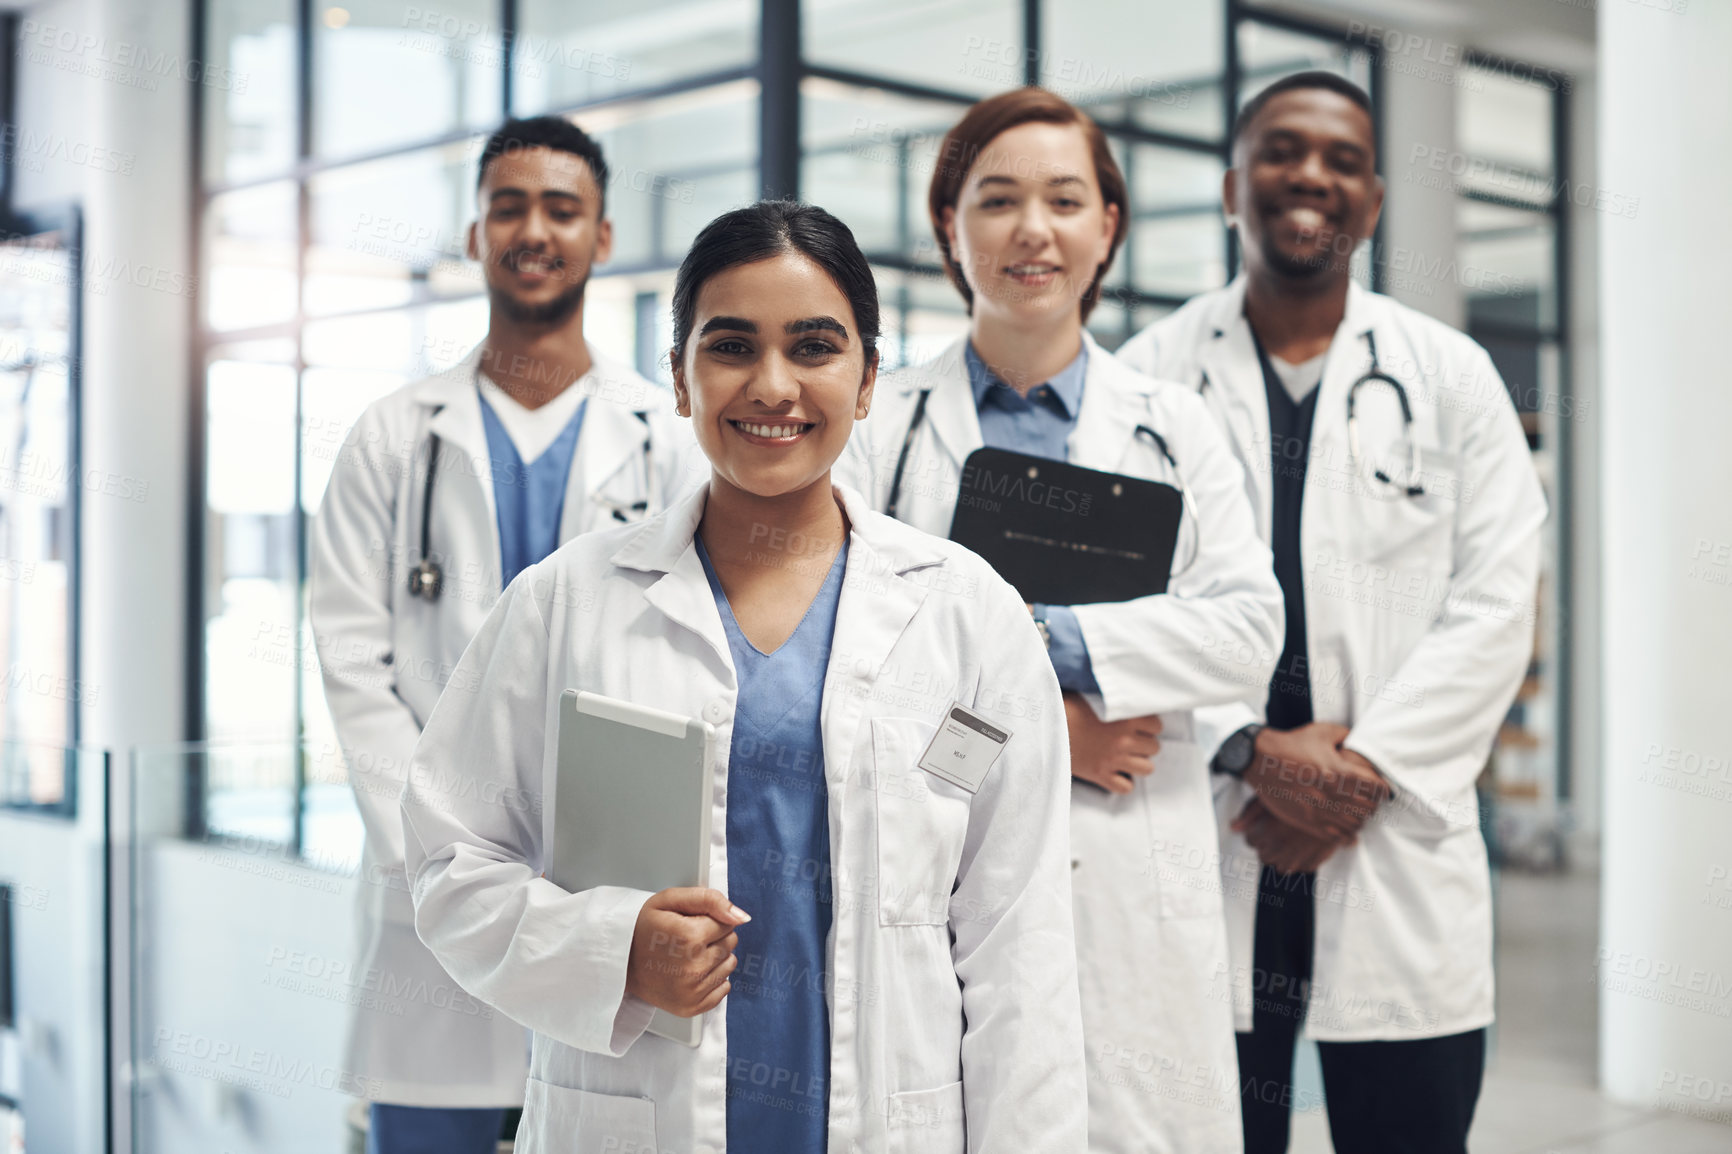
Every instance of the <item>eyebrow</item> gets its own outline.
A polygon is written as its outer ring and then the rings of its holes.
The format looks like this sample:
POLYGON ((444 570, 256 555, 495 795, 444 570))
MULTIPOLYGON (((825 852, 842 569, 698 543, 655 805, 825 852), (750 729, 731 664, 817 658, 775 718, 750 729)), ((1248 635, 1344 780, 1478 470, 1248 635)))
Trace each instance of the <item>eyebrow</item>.
MULTIPOLYGON (((987 175, 979 178, 976 182, 977 187, 992 184, 1001 184, 1014 185, 1019 182, 1014 178, 1004 175, 987 175)), ((1046 182, 1048 186, 1052 187, 1074 183, 1079 184, 1087 183, 1078 175, 1061 175, 1051 178, 1046 182)))
MULTIPOLYGON (((1309 146, 1311 141, 1307 134, 1297 129, 1277 127, 1269 130, 1263 138, 1263 142, 1294 143, 1309 146)), ((1359 157, 1370 156, 1370 150, 1356 141, 1337 138, 1323 141, 1322 148, 1335 151, 1349 151, 1359 157)))
MULTIPOLYGON (((528 197, 532 194, 526 189, 514 186, 495 189, 489 194, 489 204, 493 203, 505 197, 528 197)), ((581 204, 583 200, 582 196, 576 193, 557 189, 549 189, 540 191, 539 195, 545 199, 564 199, 573 201, 581 204)))
POLYGON ((836 333, 844 339, 848 339, 847 328, 840 322, 829 315, 821 315, 791 322, 785 326, 785 331, 789 336, 814 331, 827 331, 836 333))
POLYGON ((718 316, 710 319, 700 328, 699 337, 704 336, 714 331, 736 331, 755 334, 759 331, 755 322, 743 318, 728 316, 718 316))
MULTIPOLYGON (((846 327, 832 316, 822 315, 793 321, 784 326, 785 333, 792 335, 815 331, 828 331, 838 333, 844 340, 848 338, 846 327)), ((756 323, 747 319, 730 316, 717 316, 705 322, 698 335, 702 337, 714 331, 734 331, 756 334, 760 331, 756 323)))

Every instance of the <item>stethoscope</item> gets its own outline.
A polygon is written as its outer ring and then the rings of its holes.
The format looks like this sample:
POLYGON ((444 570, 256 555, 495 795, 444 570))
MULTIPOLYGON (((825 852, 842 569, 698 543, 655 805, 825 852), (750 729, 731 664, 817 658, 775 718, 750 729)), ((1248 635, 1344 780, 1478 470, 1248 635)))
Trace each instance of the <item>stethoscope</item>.
MULTIPOLYGON (((894 471, 885 510, 887 516, 896 520, 905 470, 915 437, 922 424, 932 388, 928 387, 919 392, 909 425, 905 433, 894 471)), ((1154 445, 1171 467, 1186 510, 1193 527, 1194 539, 1200 524, 1196 516, 1188 488, 1183 482, 1182 472, 1164 437, 1156 430, 1145 424, 1140 424, 1134 429, 1133 437, 1144 437, 1154 445)), ((1198 542, 1193 540, 1193 555, 1198 542)))
POLYGON ((1374 469, 1373 474, 1379 482, 1401 488, 1409 498, 1422 496, 1425 492, 1421 478, 1419 445, 1414 435, 1414 419, 1408 394, 1403 384, 1380 369, 1374 335, 1370 329, 1363 333, 1371 358, 1370 369, 1350 385, 1347 396, 1347 426, 1350 468, 1356 468, 1360 459, 1360 446, 1356 406, 1357 394, 1362 387, 1374 383, 1386 384, 1393 391, 1399 405, 1402 421, 1402 438, 1406 444, 1408 463, 1405 483, 1400 483, 1382 468, 1374 469))
MULTIPOLYGON (((1406 482, 1402 483, 1381 468, 1373 469, 1373 476, 1383 484, 1399 487, 1406 496, 1415 498, 1425 494, 1421 477, 1419 445, 1414 435, 1414 421, 1409 396, 1403 384, 1380 369, 1373 330, 1362 333, 1370 354, 1371 362, 1369 369, 1349 386, 1347 397, 1347 427, 1350 469, 1357 470, 1360 459, 1360 445, 1357 409, 1357 395, 1364 386, 1375 383, 1387 385, 1393 392, 1400 408, 1402 423, 1402 438, 1405 443, 1408 461, 1406 482)), ((1204 371, 1197 389, 1198 396, 1210 389, 1212 383, 1204 371)), ((1217 328, 1214 335, 1218 338, 1224 334, 1217 328)))
MULTIPOLYGON (((430 546, 430 526, 438 464, 442 441, 437 433, 429 431, 427 465, 422 502, 420 536, 420 561, 409 569, 407 582, 410 595, 436 603, 443 590, 443 569, 432 556, 430 546)), ((645 473, 646 495, 654 477, 648 411, 635 411, 634 415, 646 426, 642 454, 645 473)), ((615 520, 626 523, 632 519, 627 513, 644 514, 650 505, 647 498, 624 505, 614 505, 611 511, 615 520)), ((436 405, 430 417, 437 417, 444 407, 436 405)))

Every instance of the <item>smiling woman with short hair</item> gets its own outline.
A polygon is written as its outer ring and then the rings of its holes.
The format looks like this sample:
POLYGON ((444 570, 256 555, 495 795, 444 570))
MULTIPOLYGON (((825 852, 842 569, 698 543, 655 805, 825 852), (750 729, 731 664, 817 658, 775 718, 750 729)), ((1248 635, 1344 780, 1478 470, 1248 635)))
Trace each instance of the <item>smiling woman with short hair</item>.
POLYGON ((713 474, 707 486, 644 525, 585 536, 513 582, 464 659, 421 744, 404 814, 419 932, 462 985, 537 1032, 519 1150, 768 1150, 791 1154, 853 1149, 959 1154, 965 1150, 1081 1152, 1085 1141, 1084 1082, 1064 811, 1068 766, 1059 688, 1017 595, 972 553, 872 512, 855 492, 831 484, 831 468, 873 398, 879 313, 871 271, 846 227, 820 208, 770 201, 723 215, 701 232, 677 275, 672 362, 679 413, 690 417, 713 474), (563 891, 544 877, 556 763, 550 723, 565 689, 586 690, 710 722, 717 729, 711 889, 563 891), (683 1016, 712 1011, 696 1050, 644 1033, 656 1008, 683 1016), (449 797, 431 783, 477 780, 449 797), (479 799, 526 796, 522 809, 479 799))
POLYGON ((1074 785, 1070 798, 1079 968, 1089 1067, 1090 1149, 1105 1154, 1237 1153, 1240 1133, 1231 1005, 1220 997, 1228 956, 1208 762, 1196 739, 1195 711, 1259 694, 1279 648, 1282 600, 1232 451, 1191 389, 1145 376, 1113 358, 1084 328, 1130 220, 1126 184, 1101 130, 1088 115, 1050 91, 1030 86, 973 105, 946 136, 928 194, 931 221, 949 276, 969 309, 968 333, 931 361, 884 380, 873 416, 858 427, 842 472, 876 507, 932 533, 949 531, 971 453, 985 446, 1169 485, 1183 492, 1183 511, 1167 591, 1116 602, 1093 601, 1079 588, 1065 604, 1030 604, 1064 694, 1074 785))

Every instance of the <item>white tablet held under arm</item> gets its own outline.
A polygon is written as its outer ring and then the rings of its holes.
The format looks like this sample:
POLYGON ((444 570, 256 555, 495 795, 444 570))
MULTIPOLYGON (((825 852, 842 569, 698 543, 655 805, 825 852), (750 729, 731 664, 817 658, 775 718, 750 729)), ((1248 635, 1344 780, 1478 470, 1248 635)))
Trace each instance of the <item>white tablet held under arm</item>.
MULTIPOLYGON (((616 886, 656 892, 672 887, 707 886, 711 831, 714 728, 705 722, 587 692, 565 691, 560 702, 556 797, 549 879, 573 894, 599 886, 616 886)), ((648 1032, 695 1048, 702 1037, 702 1015, 686 1020, 657 1009, 648 1032)))

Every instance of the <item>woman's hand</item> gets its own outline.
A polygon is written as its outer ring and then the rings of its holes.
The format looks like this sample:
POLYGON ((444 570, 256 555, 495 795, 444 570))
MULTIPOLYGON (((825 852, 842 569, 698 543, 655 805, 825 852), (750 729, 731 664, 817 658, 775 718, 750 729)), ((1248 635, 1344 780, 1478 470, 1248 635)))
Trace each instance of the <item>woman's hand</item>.
POLYGON ((1153 760, 1160 748, 1158 737, 1162 729, 1160 718, 1154 715, 1108 723, 1101 721, 1081 696, 1067 691, 1064 695, 1071 754, 1071 768, 1073 776, 1119 794, 1131 793, 1136 778, 1154 772, 1153 760))
POLYGON ((730 990, 729 976, 738 964, 733 952, 739 941, 733 929, 751 919, 717 890, 694 887, 668 888, 652 896, 642 907, 634 929, 626 979, 626 992, 677 1017, 690 1018, 716 1007, 730 990))

